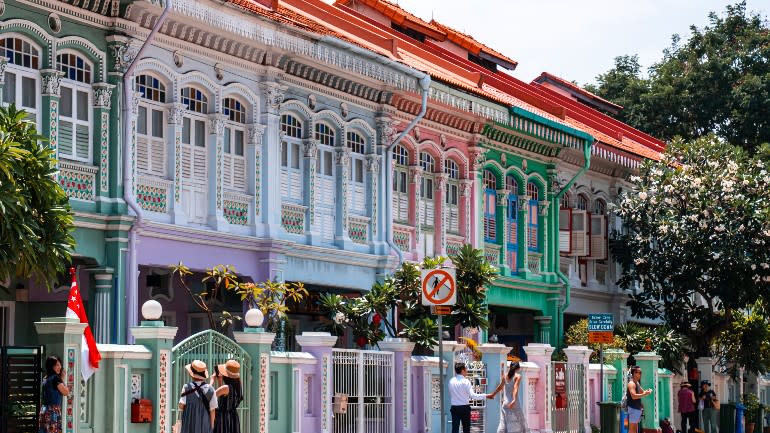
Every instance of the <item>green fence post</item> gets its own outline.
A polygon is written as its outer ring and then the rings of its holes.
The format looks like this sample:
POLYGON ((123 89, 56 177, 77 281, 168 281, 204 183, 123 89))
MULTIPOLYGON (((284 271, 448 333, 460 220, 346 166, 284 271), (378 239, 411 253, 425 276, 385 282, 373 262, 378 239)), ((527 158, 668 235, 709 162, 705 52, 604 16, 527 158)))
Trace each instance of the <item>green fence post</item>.
POLYGON ((658 373, 659 377, 658 382, 659 385, 658 390, 658 400, 661 419, 668 419, 673 422, 673 394, 672 383, 673 373, 665 368, 659 368, 658 373))
POLYGON ((620 349, 607 349, 605 352, 605 357, 610 358, 612 361, 611 365, 615 368, 616 374, 612 389, 612 401, 620 402, 626 391, 626 387, 627 383, 626 379, 627 361, 629 354, 620 349))
POLYGON ((267 427, 270 402, 268 396, 270 385, 269 381, 270 375, 270 349, 276 334, 264 332, 263 328, 252 327, 246 326, 243 332, 234 332, 235 341, 251 356, 251 368, 250 375, 252 379, 250 411, 250 431, 257 432, 267 432, 267 427))
POLYGON ((661 358, 654 352, 640 352, 634 356, 636 363, 641 369, 642 372, 641 385, 643 389, 653 389, 653 393, 642 398, 642 402, 645 415, 642 420, 641 427, 644 429, 659 430, 660 410, 658 404, 658 363, 661 358))
POLYGON ((145 319, 151 318, 154 320, 143 320, 138 327, 131 327, 130 331, 134 338, 136 344, 145 346, 152 354, 150 365, 150 373, 144 378, 142 389, 146 397, 153 401, 153 415, 151 427, 152 432, 169 433, 176 420, 171 419, 171 408, 178 403, 176 397, 181 390, 171 390, 171 367, 173 342, 179 328, 164 326, 164 322, 159 319, 162 313, 162 309, 157 301, 149 300, 142 307, 142 314, 145 319))

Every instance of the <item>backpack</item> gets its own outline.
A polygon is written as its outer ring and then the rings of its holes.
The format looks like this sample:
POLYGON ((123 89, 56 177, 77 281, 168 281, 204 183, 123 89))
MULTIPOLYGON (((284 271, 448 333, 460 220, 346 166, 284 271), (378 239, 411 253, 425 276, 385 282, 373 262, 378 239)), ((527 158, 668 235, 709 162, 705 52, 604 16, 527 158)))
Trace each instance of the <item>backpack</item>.
POLYGON ((628 393, 627 386, 631 377, 630 373, 630 369, 629 372, 625 375, 626 380, 624 382, 624 390, 623 395, 621 401, 621 410, 625 412, 628 412, 628 393))

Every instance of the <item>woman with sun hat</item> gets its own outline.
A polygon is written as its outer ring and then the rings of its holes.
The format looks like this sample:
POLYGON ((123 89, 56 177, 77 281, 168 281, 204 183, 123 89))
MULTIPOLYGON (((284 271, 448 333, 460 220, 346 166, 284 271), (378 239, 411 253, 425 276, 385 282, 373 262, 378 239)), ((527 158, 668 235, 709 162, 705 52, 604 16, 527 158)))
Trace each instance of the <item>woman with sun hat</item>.
POLYGON ((218 401, 218 407, 214 429, 214 433, 240 433, 240 421, 237 409, 243 399, 242 388, 240 377, 240 364, 235 360, 231 359, 225 363, 217 366, 214 376, 212 376, 212 385, 219 385, 216 389, 216 394, 218 401))
POLYGON ((211 433, 214 427, 217 407, 218 407, 216 394, 214 388, 206 382, 209 375, 206 364, 199 360, 195 360, 184 367, 193 381, 184 385, 179 402, 179 407, 181 415, 181 420, 180 433, 211 433))

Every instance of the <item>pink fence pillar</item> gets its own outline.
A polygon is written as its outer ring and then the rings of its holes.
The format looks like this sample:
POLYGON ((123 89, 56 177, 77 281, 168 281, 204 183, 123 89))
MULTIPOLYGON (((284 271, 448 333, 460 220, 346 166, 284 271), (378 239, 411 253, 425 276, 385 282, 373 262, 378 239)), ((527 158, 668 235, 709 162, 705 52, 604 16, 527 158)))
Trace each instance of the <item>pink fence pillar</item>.
POLYGON ((411 419, 410 409, 412 396, 411 389, 411 353, 414 348, 415 344, 403 338, 387 338, 378 344, 381 350, 394 352, 394 376, 395 388, 393 397, 394 403, 395 420, 402 420, 395 423, 395 433, 402 433, 410 431, 411 419))
MULTIPOLYGON (((482 359, 485 363, 487 371, 487 379, 488 383, 487 388, 488 393, 492 392, 496 386, 500 383, 507 370, 506 368, 507 356, 511 348, 501 344, 480 344, 477 349, 482 353, 482 359)), ((487 400, 485 413, 486 419, 486 433, 493 433, 497 431, 500 415, 500 405, 503 398, 502 394, 493 400, 487 400)))
POLYGON ((541 367, 533 362, 521 362, 521 369, 522 381, 520 385, 521 389, 519 396, 521 397, 520 404, 527 420, 527 425, 532 429, 533 424, 538 423, 539 417, 539 413, 537 410, 537 401, 543 401, 546 397, 542 394, 538 394, 538 384, 540 381, 540 373, 541 367))
POLYGON ((310 395, 317 396, 320 400, 320 413, 317 424, 311 431, 322 433, 330 433, 332 429, 332 350, 338 338, 326 332, 303 332, 302 334, 295 337, 297 342, 302 348, 302 350, 309 353, 314 356, 317 361, 315 372, 315 377, 320 380, 314 381, 310 395))
MULTIPOLYGON (((586 346, 568 346, 564 351, 568 359, 568 363, 573 364, 578 364, 583 365, 584 370, 584 382, 588 387, 589 381, 589 365, 590 357, 593 351, 586 346)), ((584 404, 584 432, 591 432, 591 425, 589 409, 589 404, 584 404)))
POLYGON ((530 424, 529 428, 533 430, 538 430, 543 433, 552 433, 551 414, 552 407, 551 364, 551 357, 555 349, 548 344, 535 343, 531 343, 523 348, 527 356, 528 362, 533 364, 539 367, 536 378, 538 380, 533 384, 534 388, 535 402, 532 410, 528 411, 530 424))

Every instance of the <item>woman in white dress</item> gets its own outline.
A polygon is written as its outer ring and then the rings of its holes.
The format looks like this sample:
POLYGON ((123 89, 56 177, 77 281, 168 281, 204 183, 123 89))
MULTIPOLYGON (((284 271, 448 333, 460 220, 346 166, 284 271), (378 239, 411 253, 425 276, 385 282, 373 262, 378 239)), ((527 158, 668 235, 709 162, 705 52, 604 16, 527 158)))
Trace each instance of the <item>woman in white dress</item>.
POLYGON ((519 388, 521 376, 518 372, 520 366, 518 362, 512 362, 509 367, 508 371, 492 394, 490 398, 493 398, 499 392, 503 391, 503 398, 501 404, 500 419, 497 433, 527 433, 528 431, 526 420, 521 407, 518 397, 519 388))

